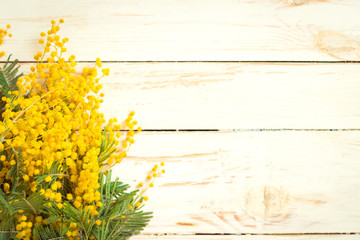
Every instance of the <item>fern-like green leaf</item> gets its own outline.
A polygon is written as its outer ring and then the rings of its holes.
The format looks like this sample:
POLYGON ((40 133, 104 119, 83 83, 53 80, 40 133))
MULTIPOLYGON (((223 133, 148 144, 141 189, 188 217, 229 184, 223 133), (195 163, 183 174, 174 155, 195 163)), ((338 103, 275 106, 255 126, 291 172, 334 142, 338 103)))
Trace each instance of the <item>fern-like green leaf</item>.
POLYGON ((140 199, 137 195, 138 191, 125 192, 130 186, 120 182, 118 178, 111 182, 111 172, 110 170, 106 176, 102 172, 100 175, 100 184, 101 200, 103 205, 99 212, 98 218, 102 223, 98 226, 94 227, 93 233, 98 240, 108 240, 115 239, 124 240, 135 234, 139 233, 147 224, 152 216, 150 212, 145 212, 141 211, 141 207, 137 208, 129 208, 128 205, 133 206, 135 202, 140 199))
MULTIPOLYGON (((17 84, 18 78, 22 76, 23 75, 22 73, 18 74, 20 66, 19 64, 18 66, 18 60, 16 59, 12 62, 10 62, 11 55, 10 55, 7 60, 3 67, 0 67, 0 91, 1 89, 0 96, 0 100, 4 96, 9 97, 8 92, 18 90, 17 84)), ((2 118, 2 113, 4 112, 6 103, 4 101, 0 101, 0 114, 0 118, 2 118)))
POLYGON ((114 153, 115 152, 115 148, 112 147, 115 145, 115 140, 110 141, 112 140, 111 139, 109 135, 106 130, 107 129, 103 129, 102 134, 103 139, 102 139, 100 147, 100 152, 98 157, 98 161, 100 166, 103 166, 105 161, 110 157, 110 155, 114 153))
POLYGON ((14 231, 4 230, 0 230, 0 240, 6 240, 13 239, 13 237, 19 232, 15 230, 14 231))
MULTIPOLYGON (((56 231, 57 230, 53 228, 52 225, 48 225, 36 224, 33 229, 33 236, 34 240, 57 240, 68 239, 64 233, 56 231)), ((63 226, 63 224, 60 225, 63 226)))
POLYGON ((1 211, 7 214, 12 215, 13 213, 13 209, 9 203, 8 200, 5 195, 1 188, 0 189, 0 207, 1 211))
POLYGON ((11 205, 14 209, 16 211, 23 210, 25 214, 26 213, 34 214, 38 214, 41 209, 47 201, 46 200, 44 196, 39 193, 41 192, 36 192, 31 194, 27 197, 22 193, 17 193, 13 194, 10 198, 12 200, 12 204, 11 205))
POLYGON ((60 176, 65 176, 63 175, 65 174, 61 173, 67 169, 63 170, 63 165, 58 161, 54 161, 51 166, 49 170, 46 173, 37 175, 35 178, 37 184, 41 186, 45 184, 45 182, 45 178, 49 176, 53 179, 48 183, 46 183, 46 184, 50 184, 55 182, 59 177, 60 176))

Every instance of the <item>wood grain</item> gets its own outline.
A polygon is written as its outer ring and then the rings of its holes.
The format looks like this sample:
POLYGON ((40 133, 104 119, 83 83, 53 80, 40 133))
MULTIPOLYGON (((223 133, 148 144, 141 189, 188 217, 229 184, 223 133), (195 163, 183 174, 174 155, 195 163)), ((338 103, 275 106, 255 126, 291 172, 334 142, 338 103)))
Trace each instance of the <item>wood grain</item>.
MULTIPOLYGON (((114 62, 103 64, 111 69, 112 75, 103 81, 106 96, 102 111, 109 117, 124 118, 130 110, 135 110, 137 120, 144 129, 166 130, 187 129, 212 129, 221 131, 201 132, 144 132, 139 135, 126 160, 114 169, 115 175, 134 186, 145 177, 154 164, 164 160, 167 173, 156 181, 156 188, 148 192, 149 201, 145 209, 154 211, 154 218, 143 234, 131 239, 218 240, 352 240, 359 239, 358 235, 329 235, 320 233, 333 233, 360 232, 360 173, 360 133, 360 97, 358 78, 360 71, 358 64, 315 64, 310 61, 360 61, 359 0, 265 0, 261 1, 213 0, 197 0, 150 1, 142 0, 30 1, 20 0, 1 3, 0 27, 11 23, 13 39, 7 39, 1 49, 23 61, 33 61, 33 55, 41 49, 38 41, 40 32, 48 29, 50 19, 66 19, 60 34, 71 39, 67 47, 80 61, 93 61, 96 57, 114 62), (241 63, 237 61, 309 61, 309 63, 241 63), (257 235, 194 235, 211 234, 261 234, 257 235), (348 131, 328 131, 327 129, 344 130, 348 131), (150 61, 172 61, 171 63, 150 61)), ((22 69, 27 70, 31 64, 23 64, 22 69)), ((81 63, 80 68, 94 63, 81 63)))
POLYGON ((181 235, 183 236, 173 235, 156 236, 148 235, 138 235, 140 236, 135 236, 130 239, 133 240, 355 240, 359 239, 359 236, 353 235, 299 235, 277 236, 273 235, 267 236, 258 236, 254 235, 250 236, 246 235, 234 236, 235 235, 230 236, 222 235, 224 236, 218 235, 214 236, 208 235, 203 236, 199 235, 181 235))
MULTIPOLYGON (((101 109, 107 117, 117 117, 123 120, 131 110, 137 111, 136 118, 144 129, 270 129, 344 129, 360 128, 360 92, 359 83, 360 69, 358 64, 274 64, 244 63, 108 63, 103 66, 111 68, 111 76, 102 79, 105 93, 104 103, 101 109)), ((85 66, 94 66, 90 64, 80 64, 79 69, 85 66)), ((23 69, 28 70, 30 64, 24 64, 23 69)))
POLYGON ((64 18, 66 22, 60 34, 72 38, 67 48, 76 55, 79 60, 94 60, 98 56, 104 60, 123 61, 226 61, 230 60, 235 61, 309 61, 360 60, 359 48, 360 30, 358 23, 360 19, 358 12, 360 2, 356 0, 333 1, 315 0, 274 0, 252 1, 222 0, 199 0, 195 3, 191 0, 160 1, 132 0, 98 0, 76 1, 69 0, 55 1, 29 1, 8 1, 2 5, 2 13, 0 17, 0 25, 12 24, 13 39, 4 45, 5 50, 23 61, 32 60, 34 54, 41 48, 37 44, 40 32, 48 29, 50 20, 64 18))
POLYGON ((144 132, 137 136, 136 141, 126 160, 114 169, 115 175, 134 186, 145 177, 154 164, 164 160, 167 173, 155 181, 155 188, 148 192, 147 210, 154 210, 154 218, 144 232, 146 234, 166 233, 171 234, 222 233, 339 233, 360 231, 360 193, 358 189, 360 182, 360 165, 358 161, 360 154, 360 136, 358 131, 340 132, 327 131, 265 132, 253 132, 248 132, 144 132))

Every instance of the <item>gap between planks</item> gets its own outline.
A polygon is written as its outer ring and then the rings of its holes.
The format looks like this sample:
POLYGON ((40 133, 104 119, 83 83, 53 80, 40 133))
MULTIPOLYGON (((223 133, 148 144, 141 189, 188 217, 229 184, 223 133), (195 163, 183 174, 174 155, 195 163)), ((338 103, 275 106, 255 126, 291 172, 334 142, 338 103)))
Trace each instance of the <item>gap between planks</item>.
MULTIPOLYGON (((176 61, 176 60, 157 61, 147 60, 132 60, 128 61, 124 60, 120 61, 110 60, 105 60, 101 62, 104 63, 257 63, 268 64, 266 63, 273 64, 298 64, 296 63, 303 64, 338 64, 345 63, 343 64, 354 63, 360 63, 360 61, 314 61, 316 60, 310 61, 299 61, 291 60, 293 61, 279 60, 273 60, 275 61, 270 60, 262 61, 263 60, 256 61, 258 60, 250 60, 248 61, 242 60, 237 61, 227 60, 222 61, 216 60, 207 61, 203 60, 199 61, 185 60, 176 61)), ((35 64, 39 62, 35 61, 18 61, 19 63, 24 64, 35 64)), ((88 61, 82 60, 81 61, 77 61, 77 63, 95 63, 97 62, 92 60, 88 61)), ((6 61, 0 61, 0 63, 6 63, 6 61)), ((49 63, 46 61, 44 61, 44 63, 49 63)), ((9 61, 12 62, 14 61, 9 61)))
MULTIPOLYGON (((141 131, 146 132, 254 132, 261 131, 259 132, 273 131, 277 132, 278 131, 360 131, 360 129, 359 128, 339 129, 295 129, 287 128, 273 129, 261 128, 259 129, 144 129, 141 131)), ((129 131, 127 130, 119 130, 122 131, 129 131)))
POLYGON ((133 236, 130 240, 159 239, 165 239, 170 240, 168 239, 179 240, 187 240, 191 239, 198 240, 306 240, 316 240, 354 240, 358 238, 358 233, 336 234, 332 234, 322 233, 320 234, 295 234, 277 235, 271 234, 267 235, 257 234, 241 234, 237 235, 219 234, 215 235, 211 234, 193 235, 180 234, 178 235, 166 234, 144 235, 133 236))
POLYGON ((337 236, 360 235, 360 232, 341 232, 335 233, 337 232, 331 233, 326 233, 328 232, 320 233, 315 232, 313 233, 237 233, 239 234, 233 233, 201 233, 187 234, 167 233, 163 233, 139 234, 139 236, 177 236, 181 237, 190 236, 276 236, 323 236, 321 235, 328 236, 337 236))

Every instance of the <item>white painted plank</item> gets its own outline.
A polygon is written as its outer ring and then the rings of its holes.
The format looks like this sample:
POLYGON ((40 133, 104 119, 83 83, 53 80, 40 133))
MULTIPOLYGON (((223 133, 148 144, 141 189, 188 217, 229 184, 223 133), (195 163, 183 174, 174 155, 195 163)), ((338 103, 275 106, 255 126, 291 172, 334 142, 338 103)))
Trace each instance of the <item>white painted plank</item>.
MULTIPOLYGON (((360 128, 360 68, 357 64, 267 64, 222 63, 108 63, 103 66, 111 68, 111 76, 102 79, 105 96, 102 110, 107 117, 125 118, 130 110, 135 110, 138 122, 145 129, 247 129, 270 128, 318 128, 322 129, 335 128, 360 128)), ((84 66, 93 66, 94 64, 81 64, 80 69, 84 66)), ((29 70, 29 65, 25 65, 23 69, 29 70)))
POLYGON ((155 1, 139 0, 95 0, 77 1, 67 0, 57 1, 53 0, 45 1, 37 0, 31 1, 18 0, 14 1, 2 1, 1 8, 0 25, 12 24, 13 39, 4 45, 6 51, 13 54, 21 60, 32 60, 34 55, 40 48, 37 43, 41 31, 47 30, 51 19, 65 18, 62 34, 71 38, 68 48, 81 60, 93 60, 97 57, 107 60, 153 60, 170 61, 191 60, 195 61, 204 60, 215 61, 224 60, 331 60, 359 60, 360 56, 359 47, 360 29, 357 23, 360 22, 360 2, 356 0, 330 1, 308 0, 280 0, 245 1, 229 0, 199 0, 195 2, 191 0, 155 1))
POLYGON ((146 234, 164 233, 177 234, 214 233, 316 233, 360 232, 360 194, 358 190, 360 183, 360 165, 358 160, 360 156, 360 135, 358 131, 333 132, 290 131, 266 132, 202 132, 180 132, 168 133, 160 132, 148 133, 144 132, 137 136, 135 145, 129 153, 129 157, 113 170, 124 181, 134 185, 143 180, 154 164, 164 160, 167 173, 155 182, 155 188, 148 192, 149 200, 145 209, 154 211, 154 218, 144 232, 146 234))
POLYGON ((232 236, 226 235, 218 235, 214 236, 208 235, 203 236, 201 235, 181 235, 183 236, 175 235, 164 235, 160 236, 144 235, 138 235, 140 236, 135 236, 130 239, 133 240, 189 240, 355 240, 359 239, 359 236, 353 235, 294 235, 282 236, 272 235, 268 236, 250 235, 252 236, 246 235, 241 235, 237 236, 231 235, 232 236))

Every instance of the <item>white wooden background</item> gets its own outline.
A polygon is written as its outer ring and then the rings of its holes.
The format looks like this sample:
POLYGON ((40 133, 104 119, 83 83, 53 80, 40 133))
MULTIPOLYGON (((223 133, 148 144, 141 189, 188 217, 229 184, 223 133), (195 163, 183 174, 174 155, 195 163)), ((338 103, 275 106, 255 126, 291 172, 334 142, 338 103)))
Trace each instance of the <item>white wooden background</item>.
POLYGON ((81 61, 81 66, 92 65, 96 57, 100 57, 111 70, 111 76, 103 80, 106 97, 102 110, 109 117, 125 118, 130 109, 137 111, 136 117, 145 131, 140 134, 126 161, 116 168, 117 176, 133 185, 142 180, 153 164, 163 160, 166 164, 167 174, 156 182, 156 188, 151 190, 147 209, 154 211, 155 216, 143 234, 131 239, 211 240, 360 240, 360 151, 360 59, 360 1, 356 0, 102 0, 55 1, 0 0, 0 26, 11 24, 13 37, 1 47, 23 61, 23 70, 27 71, 33 63, 32 56, 41 48, 37 43, 40 32, 48 29, 50 19, 66 19, 60 34, 71 38, 67 49, 81 61))

